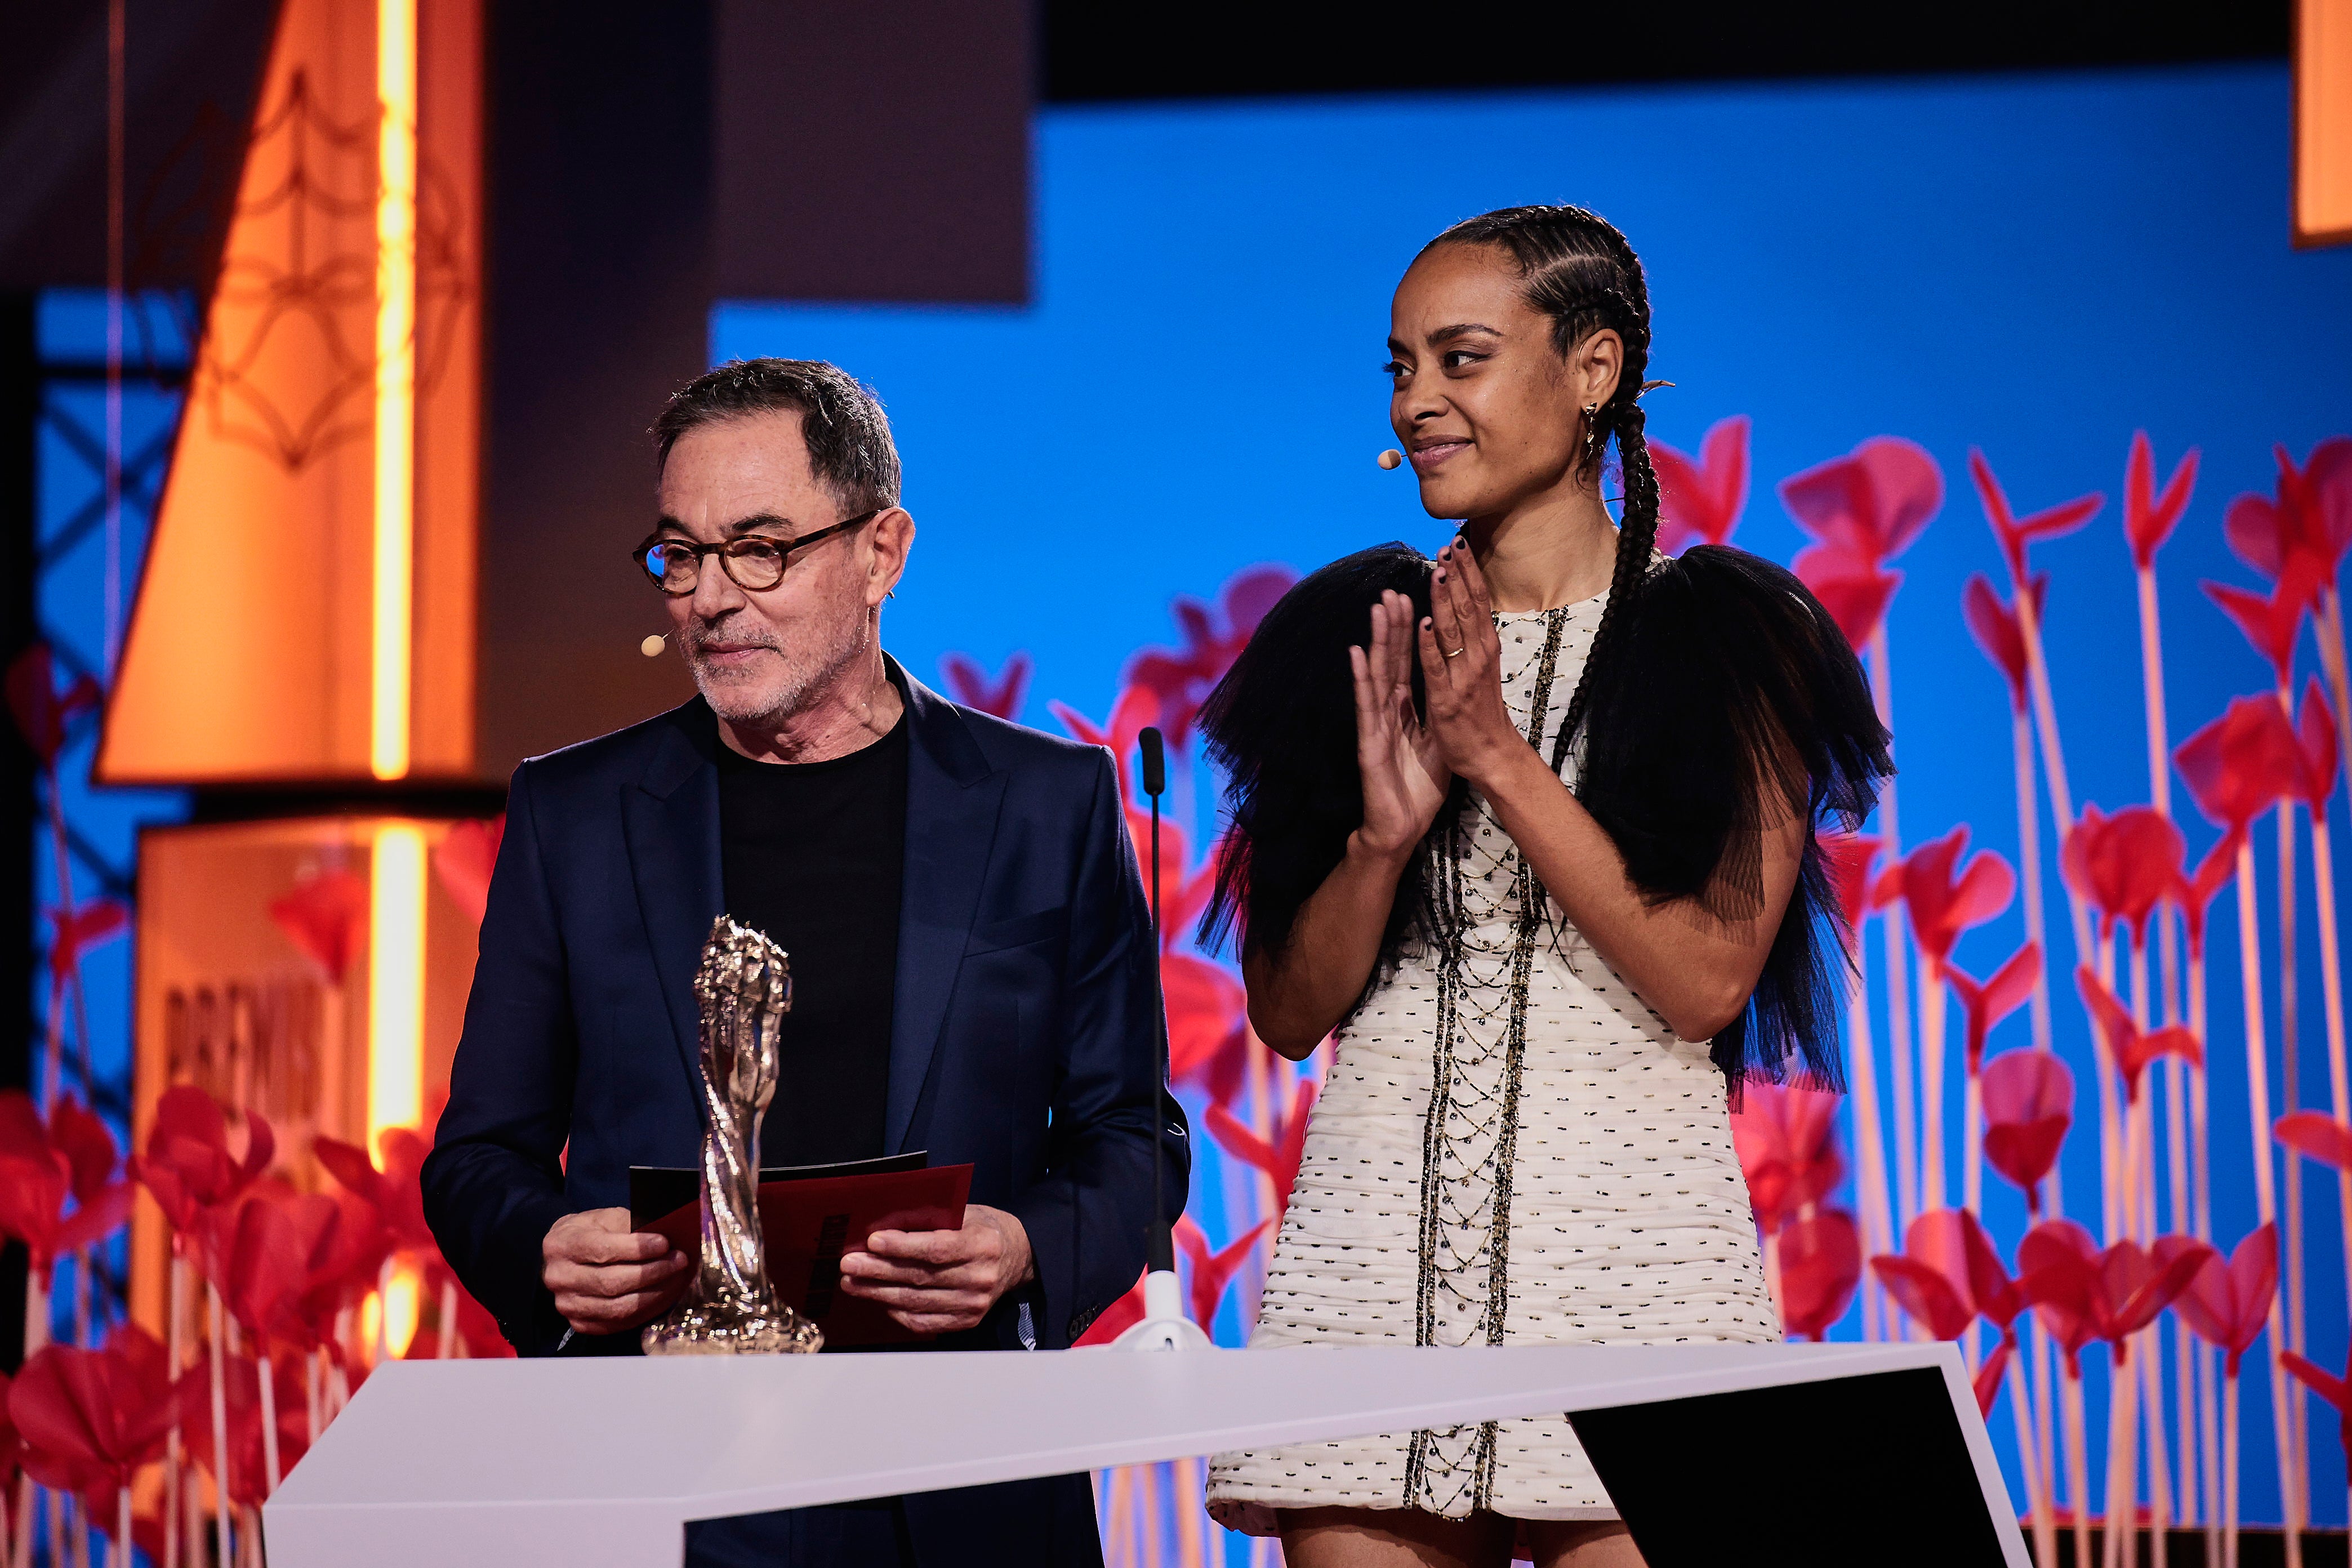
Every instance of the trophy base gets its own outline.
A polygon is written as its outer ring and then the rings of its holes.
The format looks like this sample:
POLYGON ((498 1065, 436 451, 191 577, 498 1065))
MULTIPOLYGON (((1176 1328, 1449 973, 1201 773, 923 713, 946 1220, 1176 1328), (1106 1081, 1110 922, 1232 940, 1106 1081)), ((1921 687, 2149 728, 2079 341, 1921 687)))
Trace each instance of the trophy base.
POLYGON ((819 1327, 789 1307, 729 1309, 698 1302, 683 1302, 641 1331, 641 1346, 647 1355, 699 1355, 811 1353, 821 1350, 824 1339, 819 1327))

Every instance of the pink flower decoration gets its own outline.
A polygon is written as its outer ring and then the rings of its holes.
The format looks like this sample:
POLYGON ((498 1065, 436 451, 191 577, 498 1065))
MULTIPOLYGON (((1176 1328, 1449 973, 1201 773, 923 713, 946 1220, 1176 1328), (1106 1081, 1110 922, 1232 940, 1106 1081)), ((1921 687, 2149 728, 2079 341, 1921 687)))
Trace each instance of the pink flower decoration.
POLYGON ((1229 1284, 1262 1237, 1276 1225, 1272 1219, 1262 1221, 1222 1249, 1213 1250, 1205 1234, 1189 1215, 1179 1218, 1174 1226, 1174 1237, 1191 1267, 1190 1304, 1193 1320, 1204 1332, 1208 1332, 1229 1284))
POLYGON ((113 899, 100 898, 83 901, 68 913, 54 906, 46 910, 55 932, 48 961, 52 986, 63 986, 76 971, 85 952, 122 933, 129 927, 129 907, 113 899))
MULTIPOLYGON (((2004 602, 1983 574, 1970 576, 1963 591, 1963 617, 1978 645, 2003 675, 2008 683, 2013 712, 2024 712, 2027 701, 2028 661, 2021 626, 2011 604, 2004 602)), ((2047 599, 2048 575, 2042 573, 2034 576, 2031 586, 2038 621, 2047 599)))
POLYGON ((1666 444, 1654 439, 1647 444, 1660 485, 1660 521, 1657 549, 1675 556, 1693 542, 1727 543, 1747 502, 1749 481, 1748 443, 1749 421, 1746 416, 1737 416, 1717 422, 1705 433, 1696 460, 1666 444))
POLYGON ((2074 1079, 2063 1061, 2053 1053, 2039 1049, 2020 1049, 1993 1058, 1982 1069, 1980 1083, 1986 1126, 1982 1141, 1986 1161, 2026 1193, 2031 1215, 2040 1215, 2039 1184, 2050 1173, 2071 1124, 2074 1079))
POLYGON ((269 904, 269 914, 292 944, 320 969, 331 985, 341 986, 357 955, 368 914, 369 890, 366 883, 350 871, 338 869, 313 876, 269 904))
POLYGON ((503 837, 506 816, 502 811, 491 818, 465 820, 454 824, 431 853, 432 865, 444 889, 478 927, 486 912, 488 894, 503 837))
POLYGON ((2128 806, 2110 818, 2087 803, 2062 847, 2061 870, 2069 887, 2101 916, 2101 934, 2105 936, 2118 919, 2131 929, 2136 942, 2146 942, 2147 919, 2181 879, 2186 846, 2176 826, 2150 806, 2128 806))
POLYGON ((2159 494, 2155 488, 2153 448, 2145 431, 2136 432, 2128 457, 2125 497, 2125 530, 2137 570, 2151 570, 2156 553, 2172 532, 2189 500, 2198 470, 2199 451, 2192 447, 2186 453, 2159 494))
POLYGON ((1801 527, 1820 542, 1866 566, 1877 567, 1903 552, 1935 516, 1943 502, 1943 479, 1938 467, 1924 448, 1900 437, 1880 437, 1864 441, 1847 456, 1831 460, 1783 481, 1778 489, 1784 505, 1801 527))
MULTIPOLYGON (((2282 1351, 2279 1359, 2284 1369, 2327 1402, 2339 1415, 2339 1441, 2347 1456, 2352 1456, 2352 1367, 2347 1367, 2347 1376, 2340 1377, 2329 1373, 2294 1351, 2282 1351)), ((2352 1467, 2352 1458, 2347 1458, 2347 1467, 2352 1467)))
POLYGON ((1973 1077, 1979 1071, 1990 1029, 2028 1002, 2042 974, 2042 955, 2039 944, 2028 941, 1988 981, 1980 983, 1948 963, 1944 965, 1943 975, 1961 1000, 1964 1009, 1967 1071, 1973 1077))
POLYGON ((1992 851, 1979 851, 1957 877, 1953 871, 1967 846, 1969 828, 1963 824, 1940 839, 1921 846, 1899 863, 1900 885, 1918 945, 1939 969, 1946 963, 1960 933, 1996 917, 2008 907, 2015 892, 2015 875, 2004 858, 1992 851))
POLYGON ((2192 960, 2203 954, 2207 921, 2211 902, 2234 874, 2237 852, 2243 840, 2242 830, 2231 829, 2209 850, 2193 875, 2178 880, 2168 895, 2182 913, 2192 960))
POLYGON ((1849 927, 1855 928, 1879 906, 1871 897, 1870 871, 1884 844, 1877 837, 1848 834, 1832 830, 1822 833, 1820 840, 1828 865, 1832 889, 1849 927))
POLYGON ((2326 1113, 2315 1110, 2299 1110, 2279 1118, 2273 1124, 2273 1135, 2281 1144, 2338 1170, 2352 1169, 2352 1127, 2326 1113))
POLYGON ((2273 696, 2233 699, 2222 716, 2197 731, 2176 749, 2173 759, 2203 815, 2217 824, 2242 836, 2253 818, 2297 790, 2304 759, 2295 731, 2273 696))
POLYGON ((47 1345, 28 1359, 8 1392, 9 1414, 24 1442, 23 1466, 39 1483, 80 1496, 100 1520, 111 1520, 118 1493, 130 1487, 136 1470, 162 1457, 171 1426, 172 1405, 167 1352, 144 1329, 119 1328, 103 1349, 89 1350, 64 1344, 47 1345))
POLYGON ((1287 566, 1264 565, 1244 569, 1225 582, 1214 607, 1189 596, 1177 596, 1171 607, 1186 642, 1181 649, 1146 648, 1130 659, 1123 678, 1130 686, 1152 692, 1158 702, 1155 717, 1144 721, 1163 729, 1172 755, 1181 759, 1200 707, 1239 655, 1266 613, 1297 578, 1287 566))
POLYGON ((1050 710, 1074 737, 1087 744, 1101 745, 1111 752, 1123 800, 1131 796, 1130 770, 1136 765, 1137 742, 1142 730, 1158 722, 1159 696, 1142 685, 1129 685, 1119 694, 1108 724, 1098 724, 1058 700, 1049 704, 1050 710))
POLYGON ((1751 1080, 1742 1086, 1738 1108, 1730 1114, 1736 1151, 1746 1176, 1758 1225, 1767 1235, 1779 1231, 1796 1215, 1827 1196, 1843 1177, 1843 1164, 1834 1139, 1834 1118, 1841 1096, 1797 1083, 1783 1086, 1751 1080))
POLYGON ((2315 446, 2305 466, 2298 470, 2284 446, 2274 449, 2279 479, 2274 497, 2246 494, 2231 501, 2224 514, 2224 535, 2232 552, 2266 579, 2277 581, 2299 557, 2307 563, 2307 576, 2313 590, 2332 582, 2352 535, 2352 437, 2336 437, 2315 446))
POLYGON ((1790 1222, 1779 1233, 1778 1247, 1785 1329, 1790 1334, 1820 1342, 1846 1311, 1861 1277, 1862 1260, 1858 1230, 1852 1215, 1841 1209, 1824 1209, 1790 1222))
POLYGON ((950 652, 941 658, 941 668, 957 702, 1010 721, 1017 721, 1024 701, 1033 667, 1031 656, 1024 651, 1014 652, 996 676, 992 678, 977 661, 961 652, 950 652))
POLYGON ((1288 1113, 1275 1124, 1270 1137, 1261 1137, 1220 1105, 1213 1103, 1207 1109, 1206 1121, 1213 1137, 1228 1154, 1256 1167, 1269 1177, 1276 1198, 1276 1218, 1286 1210, 1303 1155, 1303 1143, 1318 1088, 1315 1079, 1302 1077, 1297 1082, 1288 1113))
POLYGON ((2254 649, 2272 666, 2275 683, 2284 689, 2290 679, 2294 649, 2303 618, 2314 601, 2319 583, 2316 563, 2307 554, 2290 556, 2288 566, 2268 595, 2209 580, 2201 584, 2207 594, 2230 617, 2254 649))
POLYGON ((44 769, 53 769, 65 741, 67 728, 79 713, 98 708, 103 697, 100 686, 90 675, 79 676, 61 695, 56 689, 51 650, 46 643, 36 643, 20 653, 8 666, 5 679, 6 699, 17 726, 44 769))
POLYGON ((2018 520, 2013 514, 2008 500, 1980 450, 1970 449, 1970 472, 1986 514, 2011 570, 2012 584, 2027 578, 2026 551, 2036 541, 2062 536, 2084 526, 2104 506, 2104 495, 2087 495, 2018 520))
POLYGON ((2104 1041, 2124 1078, 2129 1100, 2137 1104, 2146 1068, 2160 1056, 2173 1055, 2199 1068, 2202 1065, 2202 1044, 2192 1030, 2179 1025, 2143 1033, 2128 1011, 2089 966, 2079 966, 2076 973, 2077 984, 2104 1041))
MULTIPOLYGON (((2244 1237, 2225 1261, 2217 1251, 2204 1247, 2200 1268, 2173 1304, 2192 1332, 2225 1352, 2225 1375, 2236 1378, 2242 1355, 2263 1331, 2276 1287, 2278 1258, 2275 1225, 2267 1223, 2244 1237)), ((2188 1249, 2203 1247, 2185 1237, 2166 1236, 2155 1243, 2155 1253, 2160 1267, 2188 1249)))
POLYGON ((2107 1340, 2116 1365, 2126 1361, 2128 1340, 2183 1292, 2214 1250, 2188 1237, 2160 1238, 2148 1251, 2126 1239, 2101 1252, 2079 1224, 2048 1220, 2030 1230, 2020 1246, 2021 1289, 2065 1349, 2070 1374, 2080 1375, 2076 1354, 2090 1336, 2107 1340))
POLYGON ((247 1146, 242 1160, 231 1155, 226 1115, 218 1101, 202 1089, 183 1084, 166 1090, 158 1100, 144 1154, 132 1161, 131 1177, 148 1188, 175 1232, 184 1237, 196 1235, 207 1211, 226 1206, 263 1174, 275 1156, 274 1134, 268 1121, 256 1113, 247 1113, 247 1146))

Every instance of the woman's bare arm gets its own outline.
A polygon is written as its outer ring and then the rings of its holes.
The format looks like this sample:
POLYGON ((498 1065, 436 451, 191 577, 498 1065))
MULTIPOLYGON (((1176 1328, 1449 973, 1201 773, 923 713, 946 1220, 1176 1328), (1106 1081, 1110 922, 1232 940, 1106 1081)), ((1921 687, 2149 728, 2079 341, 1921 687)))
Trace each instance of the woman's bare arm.
POLYGON ((1431 737, 1413 710, 1411 694, 1412 605, 1393 591, 1370 608, 1369 647, 1350 648, 1364 808, 1360 825, 1349 837, 1345 857, 1301 907, 1287 938, 1276 947, 1253 950, 1243 962, 1250 1020, 1261 1040, 1290 1059, 1304 1059, 1342 1021, 1373 973, 1401 875, 1444 798, 1450 781, 1431 737))
POLYGON ((1418 636, 1432 729, 1453 769, 1474 783, 1570 922, 1680 1037, 1707 1040, 1738 1016, 1753 991, 1795 888, 1805 841, 1803 816, 1792 810, 1761 833, 1761 906, 1749 920, 1720 921, 1691 898, 1652 903, 1628 880, 1623 858, 1609 836, 1519 732, 1502 701, 1498 643, 1483 578, 1468 549, 1457 544, 1441 553, 1433 595, 1433 616, 1423 623, 1418 636), (1467 650, 1448 659, 1445 649, 1467 650))

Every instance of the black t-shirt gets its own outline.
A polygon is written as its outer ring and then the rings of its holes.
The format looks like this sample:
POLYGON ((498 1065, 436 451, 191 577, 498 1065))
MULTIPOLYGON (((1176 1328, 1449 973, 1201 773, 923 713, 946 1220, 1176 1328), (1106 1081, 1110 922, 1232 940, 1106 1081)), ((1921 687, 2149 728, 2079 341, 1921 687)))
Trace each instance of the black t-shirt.
POLYGON ((884 1153, 886 1100, 906 829, 908 727, 905 714, 880 741, 838 759, 803 764, 759 763, 721 746, 719 752, 720 843, 727 913, 773 939, 788 954, 793 1000, 780 1029, 778 1085, 761 1128, 760 1162, 769 1167, 874 1158, 884 1153))

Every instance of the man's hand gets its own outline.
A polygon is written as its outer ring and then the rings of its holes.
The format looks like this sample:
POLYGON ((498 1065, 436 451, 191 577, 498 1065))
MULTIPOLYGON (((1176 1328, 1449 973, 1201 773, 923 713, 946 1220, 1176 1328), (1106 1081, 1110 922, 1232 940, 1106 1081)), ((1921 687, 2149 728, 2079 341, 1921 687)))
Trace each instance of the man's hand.
POLYGON ((688 1257, 661 1235, 633 1231, 627 1208, 613 1207, 569 1215, 556 1221, 543 1240, 542 1282, 552 1291, 557 1310, 576 1331, 603 1336, 635 1329, 667 1309, 678 1297, 690 1276, 688 1257))
POLYGON ((963 1226, 960 1231, 913 1232, 880 1231, 867 1237, 866 1250, 845 1254, 841 1260, 843 1290, 882 1304, 898 1323, 920 1334, 941 1334, 976 1327, 1004 1293, 1034 1279, 1034 1264, 1024 1226, 1013 1215, 983 1205, 967 1205, 963 1226))

